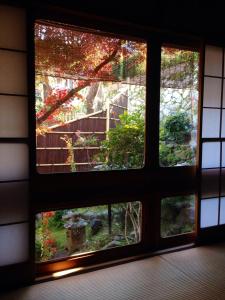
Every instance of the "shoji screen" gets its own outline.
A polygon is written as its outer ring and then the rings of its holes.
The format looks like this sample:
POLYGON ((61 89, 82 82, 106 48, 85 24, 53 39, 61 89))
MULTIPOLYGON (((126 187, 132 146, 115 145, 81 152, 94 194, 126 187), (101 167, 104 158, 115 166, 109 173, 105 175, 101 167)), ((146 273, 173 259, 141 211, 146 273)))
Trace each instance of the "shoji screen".
POLYGON ((11 265, 28 261, 29 257, 28 252, 29 237, 28 230, 28 180, 29 176, 28 167, 28 118, 27 71, 26 27, 26 15, 23 9, 0 5, 0 268, 11 265))
POLYGON ((224 68, 224 49, 220 47, 211 46, 207 45, 205 49, 204 87, 203 94, 203 107, 202 130, 202 175, 201 198, 200 227, 203 228, 225 224, 225 196, 225 189, 223 188, 223 184, 225 176, 225 101, 224 68))

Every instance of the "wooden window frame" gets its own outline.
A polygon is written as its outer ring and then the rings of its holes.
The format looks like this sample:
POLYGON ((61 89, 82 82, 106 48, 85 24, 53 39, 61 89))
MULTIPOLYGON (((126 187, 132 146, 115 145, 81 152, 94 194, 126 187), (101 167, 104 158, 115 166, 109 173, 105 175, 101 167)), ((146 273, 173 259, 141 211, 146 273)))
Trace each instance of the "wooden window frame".
MULTIPOLYGON (((163 239, 160 238, 160 214, 161 198, 165 195, 182 195, 184 190, 189 194, 195 193, 197 198, 199 189, 199 162, 201 158, 200 152, 197 153, 196 166, 174 167, 159 167, 159 124, 160 90, 161 47, 165 44, 197 50, 201 53, 201 39, 159 32, 155 32, 149 28, 78 13, 73 11, 55 7, 42 6, 38 5, 28 12, 29 90, 29 119, 30 129, 29 133, 30 149, 30 168, 31 188, 30 195, 31 199, 30 212, 32 217, 31 226, 31 238, 30 243, 32 264, 37 276, 41 276, 65 269, 101 263, 107 261, 141 254, 196 241, 199 228, 199 216, 198 203, 196 199, 196 234, 190 233, 163 239), (35 111, 35 94, 34 41, 34 24, 37 19, 41 19, 84 27, 101 30, 105 32, 111 32, 118 37, 122 36, 139 38, 147 42, 146 128, 145 143, 145 164, 143 168, 137 170, 92 172, 65 174, 38 174, 36 170, 35 111), (74 259, 68 258, 35 264, 35 213, 42 211, 55 210, 67 207, 83 207, 121 202, 141 201, 143 206, 142 225, 142 240, 138 244, 96 252, 92 255, 82 255, 74 259)), ((201 97, 199 93, 198 118, 198 133, 201 129, 201 97)), ((199 74, 201 74, 202 62, 201 57, 199 74)), ((197 145, 199 146, 199 135, 197 145)))

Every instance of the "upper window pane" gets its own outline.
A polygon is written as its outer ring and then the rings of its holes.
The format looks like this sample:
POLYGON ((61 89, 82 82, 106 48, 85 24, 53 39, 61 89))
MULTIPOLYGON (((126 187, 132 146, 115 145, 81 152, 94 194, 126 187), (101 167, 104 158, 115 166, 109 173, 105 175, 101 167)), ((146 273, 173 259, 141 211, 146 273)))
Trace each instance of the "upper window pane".
POLYGON ((35 26, 36 109, 37 153, 37 168, 39 173, 49 173, 101 170, 140 168, 144 165, 145 108, 146 80, 146 43, 128 39, 124 39, 102 33, 84 30, 80 28, 37 22, 35 26))
POLYGON ((164 167, 191 165, 195 165, 196 157, 197 133, 197 120, 198 98, 199 94, 198 87, 199 61, 199 53, 197 52, 184 50, 173 48, 163 47, 161 53, 161 78, 160 101, 160 165, 164 167))

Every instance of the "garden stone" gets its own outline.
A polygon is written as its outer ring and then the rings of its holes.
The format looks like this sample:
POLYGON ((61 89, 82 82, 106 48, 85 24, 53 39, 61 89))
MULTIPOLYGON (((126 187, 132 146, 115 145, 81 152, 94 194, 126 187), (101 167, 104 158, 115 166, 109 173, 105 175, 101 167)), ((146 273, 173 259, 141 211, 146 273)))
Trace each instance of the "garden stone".
POLYGON ((120 241, 124 240, 124 236, 122 235, 117 235, 114 237, 114 241, 120 241))

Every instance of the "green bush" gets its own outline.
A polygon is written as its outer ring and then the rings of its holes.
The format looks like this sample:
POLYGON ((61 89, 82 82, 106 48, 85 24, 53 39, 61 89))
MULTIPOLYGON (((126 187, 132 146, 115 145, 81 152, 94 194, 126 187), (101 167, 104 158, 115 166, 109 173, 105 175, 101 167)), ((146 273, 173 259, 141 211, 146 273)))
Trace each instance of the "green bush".
MULTIPOLYGON (((144 162, 144 144, 145 134, 144 109, 142 105, 138 110, 130 114, 126 112, 119 116, 120 122, 116 127, 109 130, 107 139, 101 143, 100 153, 94 158, 98 161, 106 161, 106 163, 100 167, 103 169, 118 169, 141 168, 144 162)), ((174 166, 178 164, 185 164, 189 165, 193 163, 194 151, 189 144, 191 133, 193 127, 190 119, 187 113, 183 112, 179 112, 167 117, 161 122, 159 151, 160 163, 163 166, 174 166)))
POLYGON ((161 141, 165 141, 166 143, 170 143, 170 142, 178 144, 183 144, 185 143, 187 138, 191 135, 192 126, 191 121, 187 113, 183 112, 178 112, 174 114, 165 118, 165 120, 161 122, 160 135, 160 139, 161 141))
POLYGON ((139 168, 143 166, 144 158, 144 129, 145 125, 144 118, 143 107, 141 107, 130 115, 126 112, 119 116, 120 120, 120 123, 116 125, 116 127, 109 130, 107 139, 101 143, 101 151, 96 160, 105 161, 106 159, 106 164, 104 167, 107 169, 118 169, 139 168))

